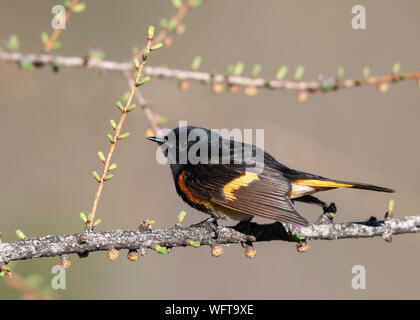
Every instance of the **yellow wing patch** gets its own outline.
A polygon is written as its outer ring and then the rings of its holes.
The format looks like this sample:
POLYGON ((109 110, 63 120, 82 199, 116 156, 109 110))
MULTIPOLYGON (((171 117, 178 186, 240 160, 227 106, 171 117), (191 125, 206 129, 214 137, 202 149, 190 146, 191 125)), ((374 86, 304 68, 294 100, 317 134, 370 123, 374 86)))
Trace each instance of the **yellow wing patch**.
POLYGON ((301 180, 297 180, 292 182, 293 184, 314 187, 325 187, 329 188, 348 187, 353 187, 353 185, 351 184, 341 183, 330 181, 321 180, 309 179, 303 179, 301 180))
POLYGON ((251 182, 255 180, 259 180, 259 178, 257 174, 252 172, 246 172, 245 174, 233 180, 224 186, 223 191, 223 193, 227 200, 228 200, 232 201, 238 199, 234 196, 233 191, 240 189, 239 188, 248 186, 251 182))

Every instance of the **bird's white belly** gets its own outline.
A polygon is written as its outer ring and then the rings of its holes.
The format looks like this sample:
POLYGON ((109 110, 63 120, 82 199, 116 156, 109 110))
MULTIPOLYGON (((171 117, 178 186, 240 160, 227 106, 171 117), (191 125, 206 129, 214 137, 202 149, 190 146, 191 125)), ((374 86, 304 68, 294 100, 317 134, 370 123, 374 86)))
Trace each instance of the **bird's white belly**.
POLYGON ((292 182, 292 189, 289 194, 289 198, 291 199, 300 197, 306 195, 311 194, 317 191, 314 187, 302 185, 293 184, 292 182))

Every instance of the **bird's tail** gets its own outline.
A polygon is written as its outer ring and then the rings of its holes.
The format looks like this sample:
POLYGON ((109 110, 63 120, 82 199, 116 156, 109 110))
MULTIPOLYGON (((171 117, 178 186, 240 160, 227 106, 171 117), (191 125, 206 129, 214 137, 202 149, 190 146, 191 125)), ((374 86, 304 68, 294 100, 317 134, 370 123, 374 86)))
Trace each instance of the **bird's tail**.
POLYGON ((351 188, 358 189, 375 191, 380 192, 393 193, 396 191, 394 190, 389 188, 373 185, 372 184, 358 183, 350 182, 349 184, 353 185, 351 187, 351 188))
POLYGON ((325 188, 337 188, 342 187, 374 191, 391 193, 396 192, 392 189, 378 186, 370 184, 353 182, 349 182, 338 180, 333 180, 325 178, 317 179, 301 179, 293 181, 294 184, 309 186, 322 189, 325 188))

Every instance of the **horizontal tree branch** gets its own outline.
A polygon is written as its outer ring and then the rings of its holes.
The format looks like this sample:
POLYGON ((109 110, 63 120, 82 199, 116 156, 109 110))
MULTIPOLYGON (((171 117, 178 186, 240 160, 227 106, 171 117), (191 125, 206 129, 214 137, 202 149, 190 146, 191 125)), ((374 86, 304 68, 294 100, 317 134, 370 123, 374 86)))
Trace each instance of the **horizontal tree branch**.
POLYGON ((135 230, 115 231, 89 232, 74 234, 33 238, 27 238, 21 241, 0 244, 0 265, 4 265, 11 261, 47 257, 61 256, 73 253, 83 254, 96 251, 105 251, 113 248, 117 250, 124 249, 140 249, 143 255, 147 249, 157 249, 157 247, 171 248, 191 245, 191 241, 198 241, 200 245, 208 245, 212 246, 225 244, 242 243, 277 240, 296 242, 311 240, 327 240, 365 238, 380 236, 387 237, 394 235, 420 232, 420 215, 404 217, 400 219, 370 220, 366 222, 354 222, 319 224, 311 224, 307 227, 285 226, 278 222, 260 225, 256 223, 241 223, 233 227, 218 227, 219 235, 215 240, 213 230, 206 225, 185 227, 177 226, 167 229, 148 230, 142 226, 135 230))
MULTIPOLYGON (((375 77, 365 77, 360 79, 334 80, 327 85, 320 81, 296 81, 272 79, 266 79, 258 77, 248 77, 220 74, 214 74, 206 72, 192 71, 159 67, 146 66, 144 70, 145 75, 179 80, 194 81, 211 84, 225 84, 229 86, 248 87, 290 90, 313 92, 328 92, 340 89, 369 85, 375 85, 379 86, 383 84, 392 83, 407 80, 420 80, 420 71, 406 73, 402 74, 392 73, 387 75, 375 77)), ((134 71, 134 67, 132 62, 120 62, 99 60, 86 57, 75 57, 57 56, 46 54, 24 54, 17 52, 12 52, 0 51, 0 60, 19 63, 23 56, 32 61, 36 67, 41 67, 47 65, 58 65, 64 67, 74 67, 122 72, 127 71, 134 71)), ((383 92, 387 89, 383 86, 378 88, 383 92)))

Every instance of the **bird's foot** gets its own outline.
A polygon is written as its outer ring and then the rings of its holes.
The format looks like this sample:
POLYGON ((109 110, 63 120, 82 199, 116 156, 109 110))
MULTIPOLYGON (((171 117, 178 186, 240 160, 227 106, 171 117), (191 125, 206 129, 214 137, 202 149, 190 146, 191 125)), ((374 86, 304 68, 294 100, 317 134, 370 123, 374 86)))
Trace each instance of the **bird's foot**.
POLYGON ((333 223, 333 220, 336 215, 337 209, 335 203, 331 203, 329 206, 325 205, 324 207, 323 205, 323 213, 318 219, 317 223, 320 224, 326 224, 333 223))
POLYGON ((210 231, 214 232, 215 236, 214 235, 213 239, 217 239, 219 236, 219 230, 218 226, 217 219, 216 217, 210 217, 196 224, 191 225, 191 227, 207 227, 210 231))
POLYGON ((328 213, 332 215, 332 217, 334 217, 337 211, 337 207, 336 207, 335 203, 332 202, 329 206, 324 206, 323 209, 324 214, 328 213))

